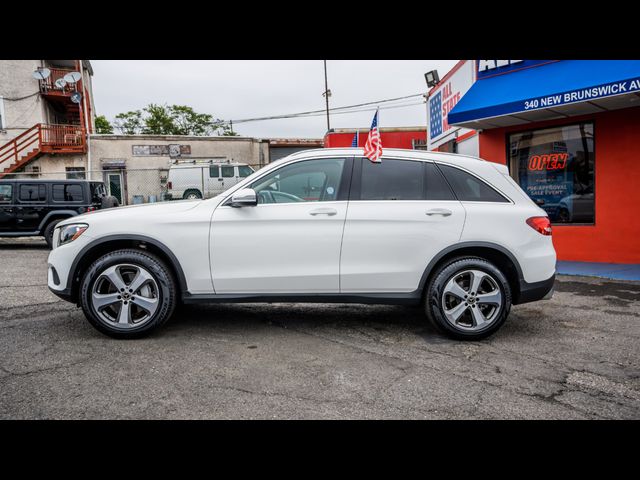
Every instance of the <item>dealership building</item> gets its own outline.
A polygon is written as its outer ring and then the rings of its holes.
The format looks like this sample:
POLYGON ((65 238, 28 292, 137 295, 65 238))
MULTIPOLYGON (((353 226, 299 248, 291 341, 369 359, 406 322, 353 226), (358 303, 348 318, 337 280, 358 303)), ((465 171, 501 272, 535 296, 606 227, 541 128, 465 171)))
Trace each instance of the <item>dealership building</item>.
POLYGON ((462 60, 429 91, 427 109, 427 149, 477 155, 486 160, 507 165, 511 176, 548 214, 553 224, 553 240, 560 260, 640 264, 640 219, 637 211, 640 203, 640 61, 544 60, 462 60))

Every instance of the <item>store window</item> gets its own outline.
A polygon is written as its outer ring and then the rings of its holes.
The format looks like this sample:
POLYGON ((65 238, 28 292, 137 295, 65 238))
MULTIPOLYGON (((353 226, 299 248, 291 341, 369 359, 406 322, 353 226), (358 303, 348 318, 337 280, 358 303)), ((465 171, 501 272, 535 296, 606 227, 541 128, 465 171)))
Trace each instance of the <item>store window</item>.
POLYGON ((576 224, 595 224, 594 193, 594 123, 582 123, 574 125, 563 126, 518 133, 509 136, 509 157, 511 174, 525 192, 546 211, 551 221, 555 223, 576 224))

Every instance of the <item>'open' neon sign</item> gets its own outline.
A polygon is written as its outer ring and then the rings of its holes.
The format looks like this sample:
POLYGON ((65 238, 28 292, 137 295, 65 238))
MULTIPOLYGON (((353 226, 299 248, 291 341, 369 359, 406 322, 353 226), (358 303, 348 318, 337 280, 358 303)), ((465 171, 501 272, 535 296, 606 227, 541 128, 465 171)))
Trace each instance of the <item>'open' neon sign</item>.
POLYGON ((559 170, 565 168, 568 157, 568 153, 555 153, 551 154, 534 155, 529 157, 528 164, 528 170, 559 170))

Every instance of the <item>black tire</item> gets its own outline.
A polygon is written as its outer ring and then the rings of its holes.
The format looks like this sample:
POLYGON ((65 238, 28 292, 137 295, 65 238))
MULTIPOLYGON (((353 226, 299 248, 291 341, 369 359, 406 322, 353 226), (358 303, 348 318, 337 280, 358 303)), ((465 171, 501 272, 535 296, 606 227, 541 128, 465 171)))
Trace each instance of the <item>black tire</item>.
MULTIPOLYGON (((476 257, 458 257, 444 263, 433 274, 425 292, 425 308, 427 317, 437 330, 452 338, 460 340, 480 340, 493 334, 503 325, 507 318, 511 307, 512 296, 509 284, 505 276, 497 267, 487 260, 476 257), (490 276, 489 285, 493 285, 494 293, 498 290, 502 294, 500 307, 481 306, 489 310, 491 319, 484 328, 479 321, 480 327, 462 324, 467 320, 471 322, 473 318, 471 307, 481 309, 475 298, 468 308, 466 301, 462 299, 459 303, 465 302, 465 306, 461 306, 463 312, 460 324, 454 324, 447 319, 443 304, 445 302, 444 291, 448 283, 455 278, 464 277, 464 272, 471 270, 478 270, 490 276), (476 327, 478 330, 469 330, 476 327)), ((478 292, 474 292, 474 297, 478 292)))
POLYGON ((58 219, 50 222, 45 228, 43 232, 43 235, 47 244, 48 244, 49 248, 53 248, 53 236, 56 225, 63 219, 58 219))
POLYGON ((183 195, 183 199, 202 199, 202 195, 200 191, 196 189, 190 189, 185 191, 183 195))
POLYGON ((125 249, 109 253, 96 260, 88 269, 84 275, 80 285, 80 303, 87 319, 98 331, 117 339, 127 339, 142 338, 161 326, 171 317, 177 302, 177 286, 172 274, 162 260, 150 253, 139 250, 125 249), (157 285, 157 292, 158 306, 154 314, 140 326, 133 325, 125 329, 119 328, 113 323, 108 322, 100 317, 91 300, 95 282, 107 268, 120 264, 126 264, 141 267, 151 274, 157 285))

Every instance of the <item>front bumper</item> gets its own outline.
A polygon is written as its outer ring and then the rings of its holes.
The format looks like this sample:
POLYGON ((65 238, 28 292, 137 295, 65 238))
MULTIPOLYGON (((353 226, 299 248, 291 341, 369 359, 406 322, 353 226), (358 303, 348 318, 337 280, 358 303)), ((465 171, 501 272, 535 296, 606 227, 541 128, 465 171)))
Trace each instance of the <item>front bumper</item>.
POLYGON ((73 279, 71 278, 74 261, 85 246, 93 239, 85 233, 73 242, 60 246, 54 244, 54 248, 50 253, 48 259, 48 264, 47 283, 50 291, 60 298, 71 302, 75 302, 72 293, 72 289, 73 279))
POLYGON ((530 283, 520 279, 520 290, 518 296, 513 300, 513 304, 519 304, 532 302, 540 300, 546 300, 551 298, 554 291, 555 273, 548 279, 543 281, 530 283))

